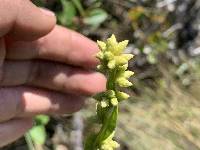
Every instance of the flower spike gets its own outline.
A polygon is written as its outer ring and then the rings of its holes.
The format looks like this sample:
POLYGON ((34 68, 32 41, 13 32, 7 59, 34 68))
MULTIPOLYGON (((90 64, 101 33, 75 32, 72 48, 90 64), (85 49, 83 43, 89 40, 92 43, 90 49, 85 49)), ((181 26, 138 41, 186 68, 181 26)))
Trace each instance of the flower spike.
POLYGON ((128 61, 133 58, 133 54, 124 54, 123 52, 128 44, 128 40, 123 41, 118 43, 116 39, 115 35, 113 35, 105 41, 107 42, 97 41, 98 47, 99 45, 100 51, 96 57, 100 60, 101 64, 97 68, 107 76, 107 90, 94 96, 97 101, 97 105, 96 109, 97 113, 97 117, 101 126, 100 132, 94 134, 86 141, 85 146, 85 150, 113 150, 119 147, 119 144, 115 141, 113 139, 115 133, 116 123, 117 122, 119 102, 120 102, 129 98, 129 96, 127 93, 119 91, 119 87, 128 87, 133 85, 128 79, 134 74, 134 72, 127 70, 128 66, 128 61))

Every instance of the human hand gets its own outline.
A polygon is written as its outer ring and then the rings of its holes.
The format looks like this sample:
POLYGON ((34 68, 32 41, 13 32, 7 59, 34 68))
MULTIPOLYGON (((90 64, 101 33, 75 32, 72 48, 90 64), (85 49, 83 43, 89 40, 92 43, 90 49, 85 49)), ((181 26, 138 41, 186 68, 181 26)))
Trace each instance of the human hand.
POLYGON ((83 36, 75 32, 59 26, 55 25, 56 20, 53 14, 46 10, 37 8, 28 0, 0 0, 0 84, 1 87, 0 92, 0 147, 1 147, 15 140, 23 135, 32 125, 32 117, 38 114, 61 114, 72 113, 80 109, 84 102, 85 97, 105 90, 106 78, 101 74, 90 70, 96 66, 98 62, 94 56, 98 50, 96 44, 83 36))

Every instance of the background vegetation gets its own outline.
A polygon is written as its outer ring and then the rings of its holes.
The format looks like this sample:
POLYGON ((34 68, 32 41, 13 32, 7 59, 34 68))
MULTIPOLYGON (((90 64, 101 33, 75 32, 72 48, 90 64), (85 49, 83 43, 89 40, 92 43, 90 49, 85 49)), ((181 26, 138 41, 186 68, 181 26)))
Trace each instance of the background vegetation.
MULTIPOLYGON (((130 70, 135 70, 135 76, 131 79, 135 85, 127 90, 132 96, 130 100, 122 103, 116 138, 121 144, 120 150, 200 150, 200 79, 200 61, 199 57, 200 51, 200 36, 198 33, 200 29, 200 2, 197 0, 81 0, 35 0, 35 5, 47 7, 56 13, 59 24, 78 31, 94 40, 104 40, 113 33, 121 40, 128 39, 130 43, 126 51, 135 55, 135 59, 130 62, 130 70)), ((48 149, 65 150, 82 150, 82 144, 84 137, 92 130, 96 130, 91 125, 92 116, 94 112, 94 101, 90 99, 83 110, 71 116, 60 117, 55 115, 50 119, 46 116, 40 116, 36 118, 36 125, 29 135, 26 136, 26 141, 23 138, 15 143, 3 149, 6 150, 28 150, 26 142, 30 142, 29 147, 33 143, 36 150, 48 149)))

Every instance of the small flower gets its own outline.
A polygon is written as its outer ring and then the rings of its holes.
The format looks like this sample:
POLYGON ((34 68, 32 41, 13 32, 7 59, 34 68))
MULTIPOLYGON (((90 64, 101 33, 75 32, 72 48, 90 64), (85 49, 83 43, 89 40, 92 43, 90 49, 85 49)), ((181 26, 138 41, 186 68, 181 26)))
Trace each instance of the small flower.
POLYGON ((129 98, 130 96, 126 93, 118 91, 117 93, 117 97, 121 102, 121 100, 125 100, 129 98))
POLYGON ((101 41, 97 41, 97 43, 101 51, 105 51, 106 49, 106 43, 105 43, 101 41))
POLYGON ((109 64, 107 65, 109 69, 114 69, 116 66, 116 61, 115 60, 111 60, 107 63, 109 64))
POLYGON ((106 100, 102 100, 100 103, 101 107, 104 108, 108 107, 109 105, 109 104, 106 100))
POLYGON ((130 71, 125 71, 122 76, 126 78, 129 78, 134 75, 134 72, 130 71))
POLYGON ((121 77, 117 79, 116 82, 120 87, 129 87, 133 85, 132 83, 125 78, 123 77, 121 77))
POLYGON ((113 90, 108 90, 106 93, 106 94, 108 97, 109 98, 115 98, 116 96, 115 91, 113 90))
POLYGON ((103 141, 101 146, 101 150, 113 150, 119 147, 120 145, 115 141, 111 139, 114 137, 114 131, 107 139, 103 141))
POLYGON ((113 106, 117 106, 118 104, 118 99, 116 98, 112 98, 111 101, 110 101, 113 106))

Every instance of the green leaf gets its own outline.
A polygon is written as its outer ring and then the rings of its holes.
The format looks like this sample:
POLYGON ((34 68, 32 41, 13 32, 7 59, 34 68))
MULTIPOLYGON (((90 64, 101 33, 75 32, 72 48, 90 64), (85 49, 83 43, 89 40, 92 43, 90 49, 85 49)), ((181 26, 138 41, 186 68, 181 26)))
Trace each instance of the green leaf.
POLYGON ((34 143, 38 145, 44 145, 46 140, 46 136, 47 138, 45 127, 42 125, 36 125, 38 126, 34 126, 29 132, 31 138, 33 142, 34 143))
POLYGON ((67 26, 71 26, 73 24, 73 20, 76 15, 77 11, 76 12, 76 8, 73 3, 73 2, 65 0, 61 0, 61 2, 63 9, 62 11, 57 13, 57 17, 59 22, 63 25, 67 26))
POLYGON ((86 16, 85 15, 85 12, 81 3, 80 0, 72 0, 73 4, 75 5, 79 12, 82 17, 86 16))
POLYGON ((113 106, 105 116, 105 117, 102 128, 101 129, 94 143, 94 146, 100 146, 102 142, 106 139, 112 134, 116 127, 116 125, 118 114, 118 106, 113 106))
POLYGON ((83 20, 85 24, 90 25, 97 27, 107 19, 108 15, 103 9, 96 9, 89 11, 88 17, 84 18, 84 20, 83 20))
POLYGON ((93 145, 94 141, 94 138, 95 140, 97 135, 95 134, 90 134, 92 135, 88 136, 84 145, 84 150, 94 150, 92 146, 90 145, 93 145))

